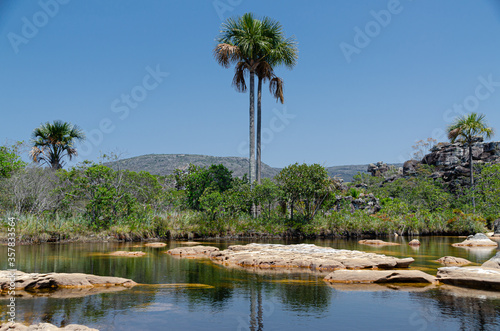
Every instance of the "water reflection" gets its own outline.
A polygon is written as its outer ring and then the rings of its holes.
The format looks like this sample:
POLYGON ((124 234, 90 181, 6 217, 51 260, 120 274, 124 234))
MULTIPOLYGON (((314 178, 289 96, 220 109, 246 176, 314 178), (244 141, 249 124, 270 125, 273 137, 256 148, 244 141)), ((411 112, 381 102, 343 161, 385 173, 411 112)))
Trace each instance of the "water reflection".
MULTIPOLYGON (((321 281, 325 274, 293 271, 282 273, 270 270, 256 272, 240 268, 229 268, 214 264, 207 260, 178 259, 163 253, 177 244, 171 243, 164 249, 141 247, 148 255, 138 258, 114 257, 101 255, 110 251, 133 249, 132 244, 102 244, 43 245, 19 247, 18 269, 35 272, 81 272, 130 278, 143 285, 121 291, 101 293, 62 291, 48 297, 49 293, 28 294, 18 299, 18 320, 31 323, 46 322, 61 326, 74 323, 83 324, 103 330, 152 330, 168 328, 174 330, 211 329, 234 329, 249 330, 323 328, 350 323, 353 329, 396 330, 400 329, 417 330, 425 326, 427 330, 440 329, 495 330, 500 328, 500 293, 462 289, 446 286, 413 287, 370 285, 330 285, 321 281), (374 325, 373 318, 359 319, 361 313, 382 320, 391 320, 392 324, 374 325), (193 286, 163 286, 158 284, 193 284, 193 286)), ((371 251, 396 256, 411 256, 415 258, 414 267, 434 273, 440 265, 432 261, 442 256, 453 255, 481 263, 495 254, 495 250, 480 256, 468 250, 450 247, 458 238, 419 238, 422 244, 417 252, 407 245, 380 248, 360 247, 356 241, 338 240, 314 242, 323 246, 371 251)), ((6 321, 6 296, 0 299, 0 321, 6 321)), ((213 243, 223 248, 229 243, 213 243)), ((5 254, 5 248, 0 246, 0 254, 5 254)))

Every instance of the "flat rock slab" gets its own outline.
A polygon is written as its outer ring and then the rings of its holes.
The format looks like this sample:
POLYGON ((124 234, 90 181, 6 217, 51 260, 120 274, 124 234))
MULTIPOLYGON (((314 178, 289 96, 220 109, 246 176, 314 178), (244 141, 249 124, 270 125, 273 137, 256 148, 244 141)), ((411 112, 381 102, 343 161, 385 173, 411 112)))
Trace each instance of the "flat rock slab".
POLYGON ((425 283, 430 284, 437 283, 436 277, 430 275, 418 270, 336 270, 328 275, 323 279, 327 282, 336 283, 346 283, 350 284, 355 283, 425 283))
MULTIPOLYGON (((16 270, 14 283, 16 290, 22 290, 29 291, 41 289, 70 288, 89 288, 103 286, 115 286, 132 287, 138 285, 133 281, 125 278, 100 276, 78 273, 26 273, 16 270)), ((3 291, 8 290, 11 286, 11 276, 13 274, 9 271, 0 271, 0 289, 3 291)))
POLYGON ((462 258, 450 256, 445 256, 435 261, 444 265, 458 266, 470 264, 471 263, 469 260, 462 258))
POLYGON ((176 256, 187 257, 210 257, 210 254, 214 252, 218 252, 219 248, 211 246, 192 246, 188 247, 179 247, 172 249, 168 250, 166 253, 170 255, 176 256))
POLYGON ((98 329, 90 328, 80 325, 73 324, 60 328, 59 328, 52 324, 48 323, 40 323, 35 325, 27 326, 20 323, 7 323, 0 326, 0 331, 8 331, 12 330, 19 331, 52 331, 56 330, 71 331, 99 331, 98 329))
POLYGON ((270 244, 249 244, 232 246, 225 250, 212 252, 210 256, 213 262, 229 265, 236 265, 246 267, 271 268, 306 268, 314 270, 362 269, 372 268, 377 269, 407 268, 415 260, 412 258, 406 258, 402 259, 379 254, 339 249, 335 249, 328 247, 321 247, 309 244, 288 245, 270 244))
POLYGON ((156 248, 168 246, 167 245, 166 243, 148 243, 143 246, 150 247, 156 247, 156 248))
POLYGON ((452 246, 457 247, 496 247, 499 245, 498 244, 490 239, 485 235, 481 233, 475 234, 477 235, 467 237, 467 238, 464 242, 452 244, 452 246))
POLYGON ((446 284, 479 289, 492 290, 500 291, 500 270, 480 267, 444 267, 438 269, 437 276, 438 281, 446 284))
POLYGON ((116 251, 108 254, 111 256, 130 257, 140 257, 146 255, 146 253, 141 251, 116 251))
POLYGON ((374 240, 371 239, 367 240, 361 240, 357 242, 360 244, 378 246, 392 246, 401 245, 398 243, 391 242, 387 242, 380 240, 374 240))

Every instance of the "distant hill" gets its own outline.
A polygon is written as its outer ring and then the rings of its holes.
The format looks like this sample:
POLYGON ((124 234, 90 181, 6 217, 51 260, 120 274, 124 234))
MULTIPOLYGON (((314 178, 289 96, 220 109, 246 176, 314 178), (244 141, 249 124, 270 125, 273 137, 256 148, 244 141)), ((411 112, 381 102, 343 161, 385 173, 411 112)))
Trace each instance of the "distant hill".
MULTIPOLYGON (((239 157, 218 157, 201 155, 183 154, 150 154, 107 163, 107 165, 114 169, 125 169, 133 171, 146 171, 152 174, 159 175, 168 175, 173 173, 176 168, 185 169, 190 164, 207 167, 213 164, 222 164, 232 172, 234 176, 241 177, 248 172, 249 165, 247 158, 239 157)), ((279 173, 280 169, 274 168, 262 163, 262 178, 271 178, 279 173)))
MULTIPOLYGON (((190 163, 199 166, 203 166, 207 167, 213 164, 221 164, 228 168, 232 172, 234 176, 241 177, 248 172, 248 159, 241 157, 218 157, 201 155, 183 154, 150 154, 107 163, 107 165, 114 169, 125 169, 138 172, 141 171, 146 171, 152 174, 159 175, 168 175, 173 173, 175 169, 186 169, 190 163)), ((359 172, 366 173, 368 164, 364 165, 351 165, 327 167, 328 174, 332 177, 340 177, 346 182, 352 181, 354 176, 359 172)), ((263 163, 262 166, 262 174, 263 178, 271 178, 277 175, 281 169, 271 167, 263 163)), ((399 163, 394 166, 401 166, 399 163)))

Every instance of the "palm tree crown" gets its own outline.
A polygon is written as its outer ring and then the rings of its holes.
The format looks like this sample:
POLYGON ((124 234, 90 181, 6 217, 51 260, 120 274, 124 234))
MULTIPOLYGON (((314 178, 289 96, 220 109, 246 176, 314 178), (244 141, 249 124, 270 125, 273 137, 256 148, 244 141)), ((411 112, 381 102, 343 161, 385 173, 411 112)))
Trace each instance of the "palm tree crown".
POLYGON ((71 160, 73 156, 77 156, 77 151, 74 147, 74 140, 85 140, 85 134, 79 127, 70 123, 57 120, 52 123, 47 122, 47 123, 41 125, 32 132, 32 140, 33 146, 30 152, 30 156, 34 163, 44 163, 56 170, 62 168, 63 164, 62 159, 67 156, 71 160))

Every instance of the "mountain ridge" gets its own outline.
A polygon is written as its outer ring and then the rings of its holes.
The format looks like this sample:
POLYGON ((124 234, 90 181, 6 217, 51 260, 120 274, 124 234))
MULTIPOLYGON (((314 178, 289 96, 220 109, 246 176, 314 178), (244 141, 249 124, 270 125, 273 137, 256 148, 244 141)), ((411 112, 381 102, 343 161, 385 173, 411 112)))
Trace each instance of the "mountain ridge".
MULTIPOLYGON (((197 166, 202 166, 206 167, 215 164, 222 164, 230 170, 236 178, 248 173, 248 158, 231 156, 223 156, 225 157, 194 154, 149 154, 138 156, 105 163, 113 169, 124 169, 137 172, 142 171, 146 171, 155 175, 169 175, 173 173, 176 168, 185 169, 191 163, 197 166)), ((358 172, 367 173, 368 163, 361 165, 348 165, 325 167, 330 177, 340 177, 346 182, 352 181, 353 178, 358 172)), ((272 167, 262 162, 262 178, 272 178, 278 174, 281 168, 272 167)), ((398 164, 395 166, 402 166, 398 164)))

